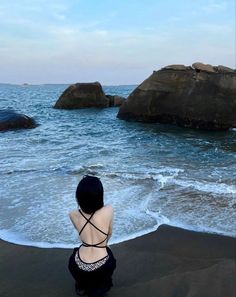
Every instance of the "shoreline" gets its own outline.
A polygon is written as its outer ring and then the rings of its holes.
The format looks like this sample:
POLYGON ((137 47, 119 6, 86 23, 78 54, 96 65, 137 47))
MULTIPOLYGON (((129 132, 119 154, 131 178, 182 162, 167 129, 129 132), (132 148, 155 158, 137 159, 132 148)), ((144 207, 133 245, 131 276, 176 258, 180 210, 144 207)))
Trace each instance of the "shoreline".
MULTIPOLYGON (((236 272, 236 238, 214 234, 191 231, 162 224, 157 230, 139 237, 113 245, 111 247, 117 260, 117 268, 114 274, 114 286, 109 293, 109 297, 137 297, 142 296, 157 297, 176 296, 183 297, 187 296, 206 297, 234 297, 236 292, 234 279, 236 272)), ((15 296, 23 297, 32 296, 56 297, 71 296, 76 296, 74 289, 74 282, 67 269, 67 261, 73 249, 50 248, 50 249, 17 245, 0 240, 0 297, 15 296)))
MULTIPOLYGON (((234 236, 229 234, 217 233, 217 232, 213 230, 211 231, 193 229, 187 227, 175 225, 173 225, 166 223, 162 223, 159 225, 153 226, 153 227, 149 229, 145 232, 141 231, 135 233, 129 237, 128 236, 121 239, 121 241, 117 240, 112 241, 112 239, 109 245, 113 246, 122 243, 132 240, 134 240, 153 232, 157 231, 160 226, 166 225, 173 228, 181 229, 186 231, 205 234, 221 236, 236 239, 236 235, 234 236)), ((22 240, 17 241, 17 239, 12 241, 4 238, 0 236, 0 241, 2 241, 11 244, 27 247, 47 249, 72 249, 80 244, 80 242, 77 244, 55 243, 41 242, 37 242, 26 240, 22 240)), ((17 238, 17 234, 15 237, 17 238)))

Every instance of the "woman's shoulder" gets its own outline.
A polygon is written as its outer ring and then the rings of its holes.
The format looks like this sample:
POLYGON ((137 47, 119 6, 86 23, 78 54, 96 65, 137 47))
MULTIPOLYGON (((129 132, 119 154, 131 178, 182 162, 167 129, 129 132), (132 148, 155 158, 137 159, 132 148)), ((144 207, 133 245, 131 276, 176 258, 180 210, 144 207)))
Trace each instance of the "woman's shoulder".
POLYGON ((78 210, 73 210, 69 212, 69 216, 72 217, 78 217, 78 210))
POLYGON ((104 205, 103 209, 108 212, 114 213, 113 212, 113 206, 111 204, 108 204, 104 205))
POLYGON ((109 204, 105 205, 100 209, 97 211, 104 215, 111 217, 113 216, 113 212, 114 212, 112 205, 109 204))

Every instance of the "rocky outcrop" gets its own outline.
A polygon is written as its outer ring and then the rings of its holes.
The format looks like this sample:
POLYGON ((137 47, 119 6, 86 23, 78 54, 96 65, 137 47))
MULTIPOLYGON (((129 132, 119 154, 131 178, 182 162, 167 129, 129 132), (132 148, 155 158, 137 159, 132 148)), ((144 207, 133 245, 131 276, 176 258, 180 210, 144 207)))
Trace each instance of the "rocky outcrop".
POLYGON ((215 70, 213 66, 209 64, 205 64, 197 62, 192 65, 194 69, 198 72, 202 71, 211 72, 215 72, 215 70))
POLYGON ((195 63, 191 66, 177 65, 172 65, 165 67, 158 71, 154 71, 152 75, 134 90, 120 108, 117 116, 121 119, 132 120, 147 122, 172 123, 176 124, 180 126, 212 130, 224 130, 232 127, 236 127, 236 71, 227 67, 221 66, 214 67, 200 63, 195 63))
POLYGON ((77 83, 70 86, 64 91, 57 101, 54 107, 56 108, 63 109, 76 109, 94 107, 100 108, 109 107, 109 100, 105 95, 103 91, 102 87, 99 82, 95 82, 93 83, 77 83))
POLYGON ((216 72, 223 73, 234 73, 234 70, 228 67, 227 67, 220 65, 219 66, 215 66, 214 68, 216 72))
POLYGON ((191 69, 191 67, 186 66, 182 64, 172 64, 174 65, 169 65, 165 67, 165 69, 180 70, 184 70, 191 69))
POLYGON ((77 109, 93 107, 97 108, 116 107, 121 106, 126 99, 126 98, 116 95, 105 95, 101 85, 98 81, 93 83, 77 83, 70 86, 65 90, 59 98, 53 108, 66 109, 77 109))
POLYGON ((19 114, 11 110, 0 110, 0 130, 1 132, 14 129, 18 129, 35 128, 37 125, 34 119, 22 114, 19 114))
POLYGON ((107 94, 106 96, 109 100, 109 107, 117 107, 121 106, 126 99, 127 98, 121 97, 123 96, 113 95, 109 95, 107 94))

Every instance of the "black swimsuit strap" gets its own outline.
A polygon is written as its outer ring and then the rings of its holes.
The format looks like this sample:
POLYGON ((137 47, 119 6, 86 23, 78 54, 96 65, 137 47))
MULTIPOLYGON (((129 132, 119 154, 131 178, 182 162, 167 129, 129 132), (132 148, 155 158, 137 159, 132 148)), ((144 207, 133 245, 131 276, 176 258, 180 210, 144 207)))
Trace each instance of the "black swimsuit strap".
POLYGON ((92 224, 91 223, 90 221, 94 214, 93 212, 89 218, 84 217, 86 216, 80 211, 82 210, 79 210, 80 214, 86 219, 86 222, 80 231, 79 234, 80 235, 88 223, 92 224))
POLYGON ((101 248, 105 248, 108 246, 101 246, 99 245, 106 241, 108 237, 108 233, 106 233, 100 229, 95 225, 91 222, 91 220, 95 212, 91 214, 92 215, 88 218, 84 215, 80 209, 79 210, 80 214, 83 216, 86 221, 86 222, 82 228, 79 233, 79 235, 81 234, 85 227, 88 223, 90 224, 96 229, 105 235, 106 235, 106 238, 100 242, 95 244, 89 244, 83 241, 82 240, 82 245, 86 247, 92 247, 101 248))
POLYGON ((84 217, 86 216, 80 211, 82 210, 79 210, 80 214, 85 218, 86 222, 80 231, 79 234, 80 235, 83 230, 88 223, 90 223, 92 226, 105 235, 108 236, 108 234, 103 231, 95 225, 90 221, 93 216, 95 212, 93 213, 92 214, 89 218, 84 217))
POLYGON ((98 243, 94 244, 89 244, 83 241, 82 240, 82 245, 86 247, 94 247, 101 248, 105 248, 108 246, 100 246, 100 244, 101 244, 107 240, 107 236, 105 239, 98 243))

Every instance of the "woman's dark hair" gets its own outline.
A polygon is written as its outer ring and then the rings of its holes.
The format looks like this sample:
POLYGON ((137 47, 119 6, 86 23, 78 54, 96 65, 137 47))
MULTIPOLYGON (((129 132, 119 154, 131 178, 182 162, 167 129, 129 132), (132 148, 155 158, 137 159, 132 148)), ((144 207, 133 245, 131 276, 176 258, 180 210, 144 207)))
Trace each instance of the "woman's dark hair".
POLYGON ((104 206, 103 197, 103 186, 99 178, 98 178, 94 176, 88 176, 88 175, 84 177, 83 178, 79 183, 76 190, 76 199, 79 205, 83 212, 90 214, 103 207, 104 206))

